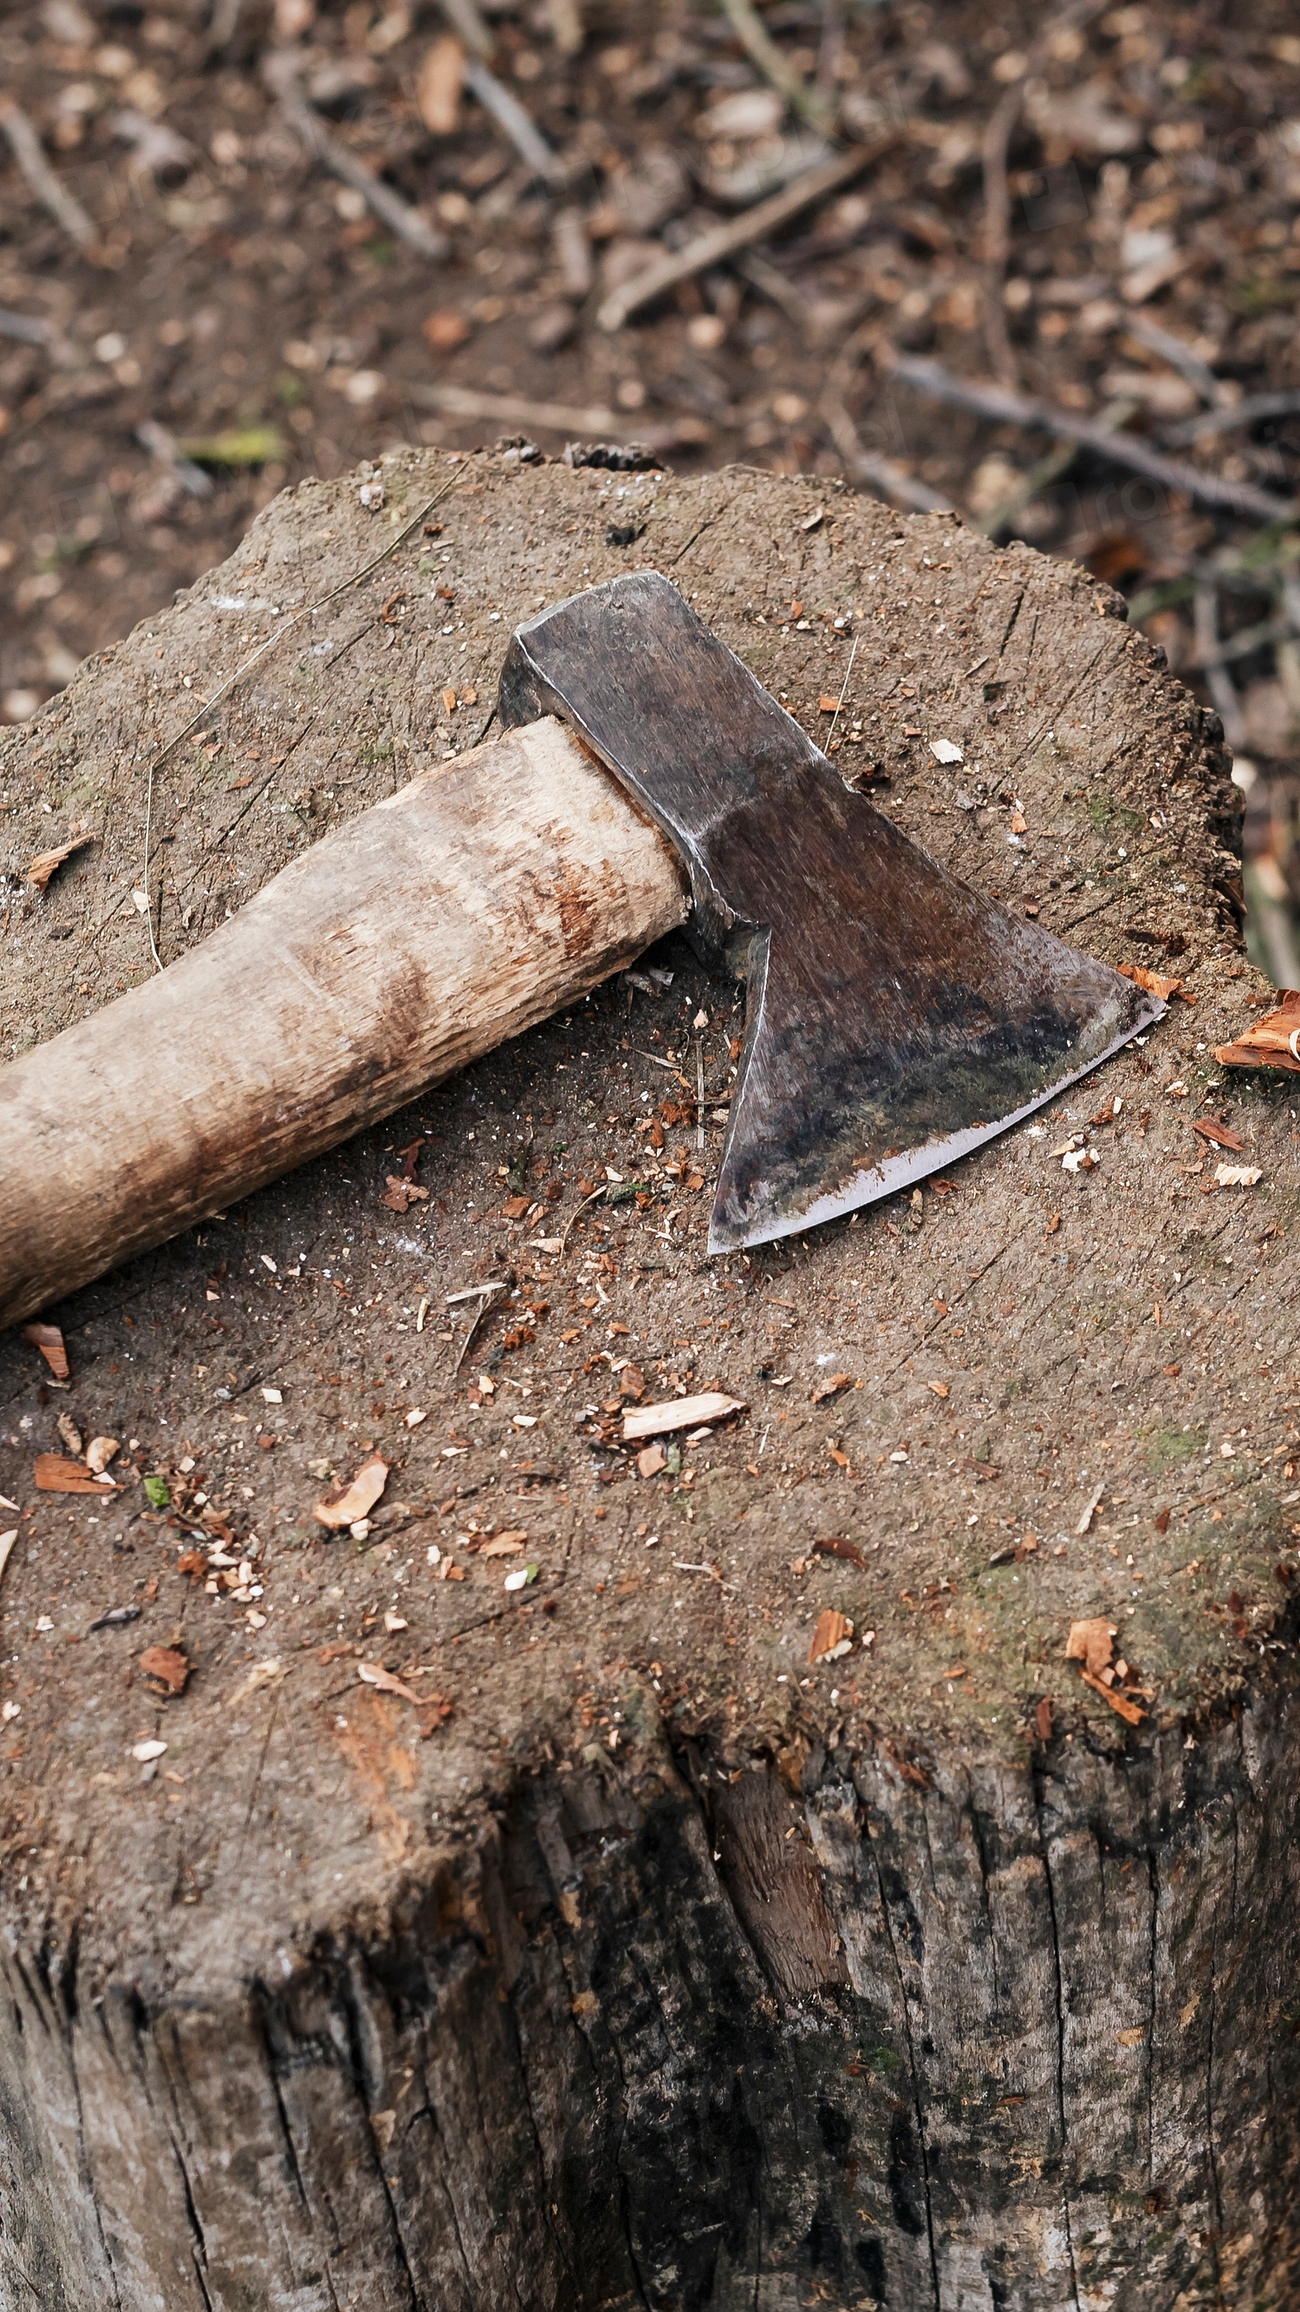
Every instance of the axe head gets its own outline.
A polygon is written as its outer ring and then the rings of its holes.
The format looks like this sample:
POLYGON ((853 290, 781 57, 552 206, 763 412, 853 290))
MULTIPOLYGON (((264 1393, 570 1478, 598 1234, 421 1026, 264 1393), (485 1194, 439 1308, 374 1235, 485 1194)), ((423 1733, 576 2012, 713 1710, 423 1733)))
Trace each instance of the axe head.
POLYGON ((716 960, 738 930, 749 935, 747 1027, 710 1229, 710 1251, 724 1252, 784 1236, 878 1200, 939 1169, 1040 1108, 1162 1014, 1163 1005, 1117 973, 967 887, 846 786, 812 741, 663 576, 636 572, 561 602, 517 629, 502 673, 499 708, 506 728, 554 713, 585 742, 677 848, 690 875, 696 935, 716 960))

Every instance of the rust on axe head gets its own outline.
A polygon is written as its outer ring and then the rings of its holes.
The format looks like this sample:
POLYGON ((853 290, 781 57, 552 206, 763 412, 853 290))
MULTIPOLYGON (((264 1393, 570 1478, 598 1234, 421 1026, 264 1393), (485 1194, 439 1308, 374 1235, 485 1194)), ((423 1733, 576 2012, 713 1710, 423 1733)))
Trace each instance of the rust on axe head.
POLYGON ((749 932, 747 1031, 710 1229, 710 1251, 726 1251, 781 1237, 886 1196, 950 1162, 1042 1106, 1159 1016, 1165 1007, 1119 974, 966 887, 841 782, 828 760, 665 578, 653 571, 632 574, 559 603, 515 632, 500 682, 500 714, 507 728, 554 713, 585 741, 678 849, 690 874, 696 934, 715 960, 735 930, 749 932))

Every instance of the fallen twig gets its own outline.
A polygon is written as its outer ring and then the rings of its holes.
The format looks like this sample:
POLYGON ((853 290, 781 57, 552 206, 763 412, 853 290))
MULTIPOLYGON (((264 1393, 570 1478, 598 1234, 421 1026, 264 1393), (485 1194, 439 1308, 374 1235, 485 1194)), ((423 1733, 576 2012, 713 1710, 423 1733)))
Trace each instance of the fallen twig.
POLYGON ((1198 651, 1190 662, 1190 669, 1208 672, 1211 667, 1222 667, 1263 647, 1293 634, 1296 630, 1289 616, 1270 618, 1240 630, 1225 642, 1219 642, 1211 657, 1203 660, 1198 651))
MULTIPOLYGON (((1224 388, 1208 365, 1197 356, 1183 340, 1142 313, 1135 311, 1125 316, 1124 331, 1176 370, 1212 407, 1220 402, 1224 388)), ((1203 421, 1197 420, 1198 430, 1203 421)))
POLYGON ((1007 88, 986 124, 982 148, 985 219, 985 255, 987 271, 985 299, 985 338, 991 364, 1004 385, 1012 388, 1018 384, 1018 372, 1010 344, 1003 293, 1006 264, 1010 249, 1010 198, 1007 162, 1010 139, 1023 107, 1024 85, 1023 79, 1007 88))
POLYGON ((475 0, 441 0, 442 13, 472 55, 489 62, 493 54, 495 45, 492 33, 475 0))
POLYGON ((559 1252, 561 1257, 566 1249, 570 1233, 575 1223, 588 1208, 606 1195, 606 1185, 603 1184, 582 1200, 571 1215, 562 1232, 559 1242, 559 1252))
POLYGON ((1292 415, 1300 412, 1300 392, 1294 390, 1261 394, 1205 411, 1163 430, 1163 438, 1171 447, 1195 441, 1205 436, 1238 429, 1268 418, 1292 415))
POLYGON ((1177 491, 1240 514, 1271 521, 1288 518, 1293 512, 1292 505, 1248 484, 1226 481, 1148 448, 1145 443, 1126 433, 1108 434, 1097 420, 1083 419, 1026 396, 960 379, 930 359, 894 358, 890 374, 931 397, 989 419, 1045 431, 1102 453, 1109 459, 1177 491))
POLYGON ((819 407, 820 413, 851 477, 866 482, 888 499, 920 512, 952 512, 949 502, 881 454, 868 451, 861 440, 845 398, 867 340, 866 324, 850 335, 828 370, 819 407))
POLYGON ((46 159, 37 131, 13 98, 7 96, 0 100, 0 125, 8 139, 19 169, 31 191, 80 249, 88 252, 98 241, 97 229, 86 212, 65 187, 46 159))
POLYGON ((263 75, 275 95, 286 120, 310 154, 336 176, 361 194, 371 209, 399 237, 430 261, 439 261, 448 253, 448 238, 432 228, 420 213, 387 186, 364 162, 331 133, 303 93, 298 79, 299 59, 293 52, 281 50, 264 59, 263 75))
MULTIPOLYGON (((1062 444, 1036 463, 1018 485, 972 526, 991 538, 1013 523, 1036 497, 1069 470, 1079 453, 1080 444, 1071 442, 1062 444)), ((1096 422, 1110 435, 1125 425, 1137 406, 1131 399, 1120 399, 1107 406, 1096 422)))
POLYGON ((724 10, 738 39, 760 71, 778 93, 813 126, 825 133, 831 132, 835 124, 834 108, 794 68, 768 32, 752 0, 721 0, 724 10))
POLYGON ((607 332, 618 331, 633 314, 671 288, 771 234, 801 211, 851 181, 900 142, 902 131, 895 131, 868 144, 862 144, 801 176, 790 185, 731 220, 705 231, 677 252, 667 253, 609 295, 600 306, 596 316, 598 325, 607 332))
POLYGON ((451 385, 431 385, 418 382, 403 385, 402 391, 415 407, 437 410, 450 416, 493 423, 505 427, 522 427, 569 434, 599 435, 618 430, 622 422, 612 410, 598 406, 586 407, 538 402, 520 396, 496 395, 451 385))
POLYGON ((821 414, 851 477, 868 483, 885 497, 920 512, 949 512, 953 510, 949 501, 884 456, 868 451, 862 443, 843 398, 828 386, 820 405, 821 414))
POLYGON ((136 438, 159 463, 171 469, 184 492, 197 498, 205 498, 212 495, 214 487, 211 477, 204 469, 192 461, 179 455, 174 438, 166 428, 154 421, 146 421, 136 427, 136 438))
POLYGON ((527 110, 479 57, 466 65, 465 83, 513 144, 526 166, 545 181, 557 185, 567 182, 567 171, 564 164, 539 131, 527 110))
POLYGON ((49 345, 55 335, 49 324, 40 318, 0 308, 0 338, 38 346, 49 345))
MULTIPOLYGON (((453 1379, 458 1375, 488 1311, 499 1295, 510 1291, 509 1283, 504 1280, 484 1285, 478 1292, 478 1307, 471 1320, 468 1331, 453 1369, 453 1379)), ((471 1297, 466 1294, 447 1297, 457 1299, 471 1297)))
POLYGON ((1194 599, 1195 636, 1198 656, 1229 747, 1236 751, 1244 750, 1246 743, 1246 727, 1235 687, 1220 655, 1217 592, 1212 582, 1203 580, 1197 583, 1194 599))
POLYGON ((525 397, 482 393, 474 389, 414 382, 402 386, 403 395, 416 408, 437 410, 449 416, 482 421, 496 426, 558 433, 587 444, 601 437, 623 439, 627 450, 642 450, 657 458, 675 447, 698 448, 711 437, 711 429, 692 415, 637 428, 634 440, 627 440, 628 418, 605 408, 537 402, 525 397))
POLYGON ((1071 4, 1052 16, 1041 27, 1027 56, 1023 75, 1009 86, 986 123, 982 152, 984 190, 986 286, 985 337, 992 366, 1005 386, 1014 388, 1018 382, 1018 373, 1007 329, 1003 285, 1010 244, 1010 198, 1008 163, 1009 144, 1022 110, 1026 88, 1045 61, 1058 34, 1081 25, 1100 12, 1106 0, 1071 0, 1071 4))

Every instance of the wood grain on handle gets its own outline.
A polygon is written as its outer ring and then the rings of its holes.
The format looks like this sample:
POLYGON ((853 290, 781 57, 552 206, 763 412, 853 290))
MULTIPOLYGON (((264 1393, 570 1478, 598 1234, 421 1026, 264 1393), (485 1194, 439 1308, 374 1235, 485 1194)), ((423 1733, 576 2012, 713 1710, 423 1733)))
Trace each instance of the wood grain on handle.
POLYGON ((155 1245, 390 1113, 419 1091, 580 996, 686 917, 685 880, 668 845, 557 722, 546 720, 500 738, 430 772, 322 841, 279 875, 198 948, 134 991, 0 1072, 0 1324, 17 1322, 129 1256, 155 1245))

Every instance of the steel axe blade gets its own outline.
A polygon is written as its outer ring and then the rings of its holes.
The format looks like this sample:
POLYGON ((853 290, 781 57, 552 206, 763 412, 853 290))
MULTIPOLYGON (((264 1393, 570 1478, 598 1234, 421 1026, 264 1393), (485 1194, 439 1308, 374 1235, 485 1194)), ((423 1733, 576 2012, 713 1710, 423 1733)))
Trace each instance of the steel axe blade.
POLYGON ((554 713, 587 744, 676 847, 690 874, 695 934, 714 961, 737 929, 749 936, 747 1029, 711 1223, 710 1251, 728 1251, 780 1237, 868 1204, 926 1176, 1032 1113, 1162 1015, 1163 1005, 1114 971, 967 887, 842 782, 822 752, 659 572, 634 573, 556 604, 515 631, 500 680, 499 715, 508 729, 554 713))

